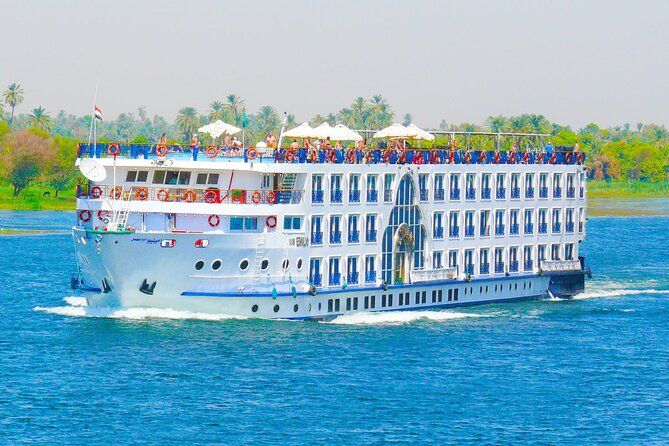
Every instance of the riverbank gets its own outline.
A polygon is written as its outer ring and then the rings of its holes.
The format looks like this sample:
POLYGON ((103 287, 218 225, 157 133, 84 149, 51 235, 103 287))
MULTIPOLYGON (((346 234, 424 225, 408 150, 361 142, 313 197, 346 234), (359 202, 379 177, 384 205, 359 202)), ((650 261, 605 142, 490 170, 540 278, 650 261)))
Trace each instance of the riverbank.
POLYGON ((617 181, 589 180, 587 186, 588 198, 669 198, 669 181, 650 182, 638 181, 617 181))
POLYGON ((22 191, 19 197, 13 197, 13 190, 11 185, 0 184, 0 210, 41 210, 70 211, 74 210, 76 205, 75 193, 74 189, 61 191, 57 197, 53 196, 55 192, 48 187, 38 185, 32 186, 22 191), (44 194, 48 191, 48 195, 44 194))

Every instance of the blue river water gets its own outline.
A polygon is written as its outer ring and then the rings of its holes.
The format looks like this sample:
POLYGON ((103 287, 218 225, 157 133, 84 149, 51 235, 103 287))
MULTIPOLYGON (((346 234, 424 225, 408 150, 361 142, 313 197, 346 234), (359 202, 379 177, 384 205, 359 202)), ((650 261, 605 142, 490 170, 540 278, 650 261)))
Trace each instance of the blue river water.
POLYGON ((583 250, 595 275, 585 293, 570 301, 555 300, 483 306, 463 309, 342 317, 330 323, 245 320, 153 309, 91 312, 69 291, 69 277, 75 268, 68 229, 75 216, 70 213, 0 213, 0 228, 54 229, 54 235, 0 236, 0 444, 313 444, 461 444, 465 443, 532 444, 668 444, 669 435, 669 217, 591 218, 583 250))

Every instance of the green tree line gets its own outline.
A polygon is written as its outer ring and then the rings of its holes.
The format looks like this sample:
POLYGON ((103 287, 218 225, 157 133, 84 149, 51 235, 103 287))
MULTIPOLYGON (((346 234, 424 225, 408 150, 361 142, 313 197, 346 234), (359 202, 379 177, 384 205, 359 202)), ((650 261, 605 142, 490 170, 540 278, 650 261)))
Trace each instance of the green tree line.
MULTIPOLYGON (((517 116, 491 116, 482 123, 448 123, 442 119, 437 130, 446 131, 540 133, 548 134, 553 145, 578 145, 586 153, 589 176, 594 179, 657 181, 666 180, 669 172, 669 134, 664 126, 653 124, 626 124, 609 128, 602 128, 593 123, 575 130, 570 127, 551 122, 545 116, 536 114, 524 114, 517 116)), ((16 197, 30 182, 38 181, 47 185, 56 192, 76 184, 77 174, 74 165, 77 143, 88 140, 92 115, 77 116, 62 110, 54 114, 40 106, 28 111, 20 110, 26 93, 20 84, 12 83, 3 91, 0 109, 0 175, 3 180, 13 185, 16 197)), ((247 142, 263 141, 268 133, 277 134, 284 118, 272 105, 264 105, 254 112, 247 109, 244 100, 236 94, 230 94, 212 102, 205 111, 191 106, 180 107, 174 120, 170 121, 159 115, 149 116, 145 107, 140 107, 134 112, 122 113, 113 119, 104 119, 97 127, 99 141, 137 142, 155 142, 163 133, 171 143, 188 143, 192 134, 201 126, 219 119, 243 128, 247 142)), ((375 95, 367 99, 359 96, 348 106, 338 111, 319 114, 307 120, 313 125, 342 123, 354 129, 378 129, 395 122, 395 112, 382 95, 375 95)), ((491 149, 494 143, 490 138, 476 137, 457 137, 459 147, 491 149)), ((291 128, 299 124, 294 114, 286 114, 286 127, 291 128)), ((411 113, 405 113, 401 120, 405 125, 412 121, 411 113)), ((447 144, 447 137, 438 138, 437 143, 447 144)))

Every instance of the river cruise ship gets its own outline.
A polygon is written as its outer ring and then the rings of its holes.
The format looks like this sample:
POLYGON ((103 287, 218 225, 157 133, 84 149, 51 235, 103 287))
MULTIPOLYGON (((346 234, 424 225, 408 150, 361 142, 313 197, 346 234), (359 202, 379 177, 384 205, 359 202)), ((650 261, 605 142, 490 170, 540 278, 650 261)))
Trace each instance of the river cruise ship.
POLYGON ((586 176, 583 153, 538 142, 538 135, 489 135, 496 140, 525 141, 525 149, 478 150, 474 147, 458 147, 457 140, 473 135, 446 131, 451 143, 423 148, 390 149, 384 141, 364 149, 306 149, 243 147, 112 144, 80 144, 77 165, 90 180, 78 190, 77 221, 72 231, 78 270, 71 284, 83 292, 91 307, 149 307, 263 318, 300 319, 329 319, 347 313, 413 310, 552 297, 568 298, 583 291, 586 269, 578 248, 586 233, 586 176))

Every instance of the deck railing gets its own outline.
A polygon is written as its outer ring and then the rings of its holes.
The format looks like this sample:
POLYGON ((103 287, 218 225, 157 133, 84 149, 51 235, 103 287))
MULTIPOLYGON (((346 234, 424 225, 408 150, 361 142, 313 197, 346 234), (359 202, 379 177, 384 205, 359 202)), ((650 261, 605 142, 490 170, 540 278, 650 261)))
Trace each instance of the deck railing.
POLYGON ((352 149, 274 149, 259 150, 253 147, 194 146, 187 145, 171 144, 162 145, 156 144, 101 143, 95 144, 81 143, 78 148, 79 157, 99 158, 104 157, 140 158, 147 159, 162 157, 173 159, 204 161, 229 161, 285 163, 386 164, 563 164, 576 165, 585 163, 585 154, 572 152, 568 149, 561 151, 548 150, 543 148, 534 150, 525 154, 502 151, 489 151, 452 149, 439 146, 432 149, 407 149, 401 153, 394 150, 376 148, 353 152, 355 156, 348 156, 352 149))
POLYGON ((94 199, 119 198, 127 198, 132 201, 152 201, 173 202, 206 203, 214 204, 221 203, 244 204, 268 204, 272 205, 285 204, 298 204, 302 202, 304 194, 303 190, 288 191, 268 190, 254 190, 238 189, 222 190, 214 188, 193 188, 172 185, 152 186, 133 186, 129 188, 118 186, 99 185, 91 187, 87 192, 82 193, 79 197, 86 197, 94 199))

